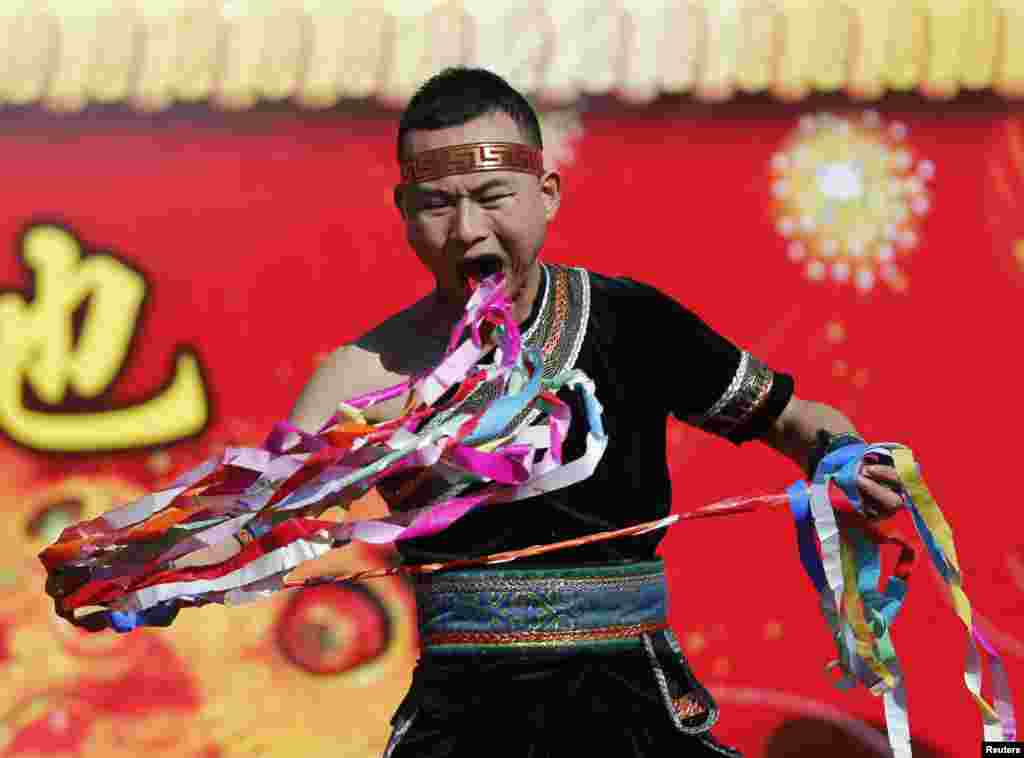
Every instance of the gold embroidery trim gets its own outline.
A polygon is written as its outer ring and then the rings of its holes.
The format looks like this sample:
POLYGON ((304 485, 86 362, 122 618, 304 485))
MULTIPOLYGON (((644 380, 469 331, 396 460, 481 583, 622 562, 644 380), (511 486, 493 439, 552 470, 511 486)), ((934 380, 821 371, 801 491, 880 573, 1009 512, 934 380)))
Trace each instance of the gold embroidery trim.
POLYGON ((694 421, 697 426, 715 434, 726 436, 745 425, 764 403, 769 396, 774 380, 774 373, 766 365, 744 351, 741 357, 740 364, 727 390, 708 412, 694 421))
POLYGON ((542 348, 543 355, 550 355, 559 344, 565 322, 569 314, 568 272, 561 269, 557 271, 555 283, 554 313, 549 334, 542 348))
POLYGON ((424 639, 423 644, 427 646, 453 644, 475 644, 479 645, 571 643, 619 639, 625 639, 659 631, 668 628, 667 623, 646 623, 621 626, 561 631, 533 632, 460 632, 432 634, 424 639))

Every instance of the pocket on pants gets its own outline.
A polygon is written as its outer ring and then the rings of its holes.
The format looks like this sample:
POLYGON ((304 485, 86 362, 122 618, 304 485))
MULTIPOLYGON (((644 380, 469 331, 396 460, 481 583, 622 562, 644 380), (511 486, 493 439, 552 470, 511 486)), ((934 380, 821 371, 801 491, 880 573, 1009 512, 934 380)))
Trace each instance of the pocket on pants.
POLYGON ((662 699, 672 723, 682 733, 696 735, 706 732, 719 720, 719 709, 709 692, 695 677, 672 630, 666 629, 652 634, 643 634, 643 641, 662 699))

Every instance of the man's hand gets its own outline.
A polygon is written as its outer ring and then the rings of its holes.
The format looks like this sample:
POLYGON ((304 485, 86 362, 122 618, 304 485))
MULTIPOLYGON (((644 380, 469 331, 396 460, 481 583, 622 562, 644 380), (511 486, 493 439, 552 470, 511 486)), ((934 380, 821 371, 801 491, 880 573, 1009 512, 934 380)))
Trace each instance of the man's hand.
MULTIPOLYGON (((763 438, 766 443, 801 467, 808 479, 814 476, 813 468, 825 451, 820 449, 819 433, 826 430, 831 434, 859 436, 851 422, 835 408, 821 403, 803 400, 793 396, 782 413, 763 438)), ((856 484, 862 499, 864 515, 872 519, 889 518, 904 506, 901 482, 889 459, 872 457, 866 460, 856 484)))
POLYGON ((858 477, 857 484, 862 500, 864 514, 871 519, 880 519, 889 518, 904 507, 901 483, 895 468, 889 465, 865 462, 858 477))

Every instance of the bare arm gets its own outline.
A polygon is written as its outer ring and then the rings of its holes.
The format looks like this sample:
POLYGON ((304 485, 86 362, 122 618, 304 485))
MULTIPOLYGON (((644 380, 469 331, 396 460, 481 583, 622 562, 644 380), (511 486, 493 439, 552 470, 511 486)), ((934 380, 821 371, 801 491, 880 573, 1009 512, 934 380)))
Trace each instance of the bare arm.
MULTIPOLYGON (((289 419, 294 425, 310 433, 315 433, 337 410, 339 403, 360 395, 392 386, 406 380, 406 375, 384 368, 380 353, 365 349, 358 344, 354 343, 339 347, 321 363, 301 391, 293 406, 289 419)), ((389 420, 398 416, 403 410, 407 397, 403 395, 374 405, 365 411, 366 419, 372 423, 389 420)))
POLYGON ((816 448, 818 430, 822 429, 837 434, 853 434, 859 436, 853 424, 843 413, 826 404, 801 399, 793 395, 786 407, 765 436, 764 441, 774 449, 789 458, 804 471, 808 471, 810 459, 816 448))
POLYGON ((351 346, 345 345, 332 352, 316 369, 299 394, 291 410, 288 421, 305 432, 314 433, 335 413, 338 403, 352 395, 346 389, 352 382, 352 373, 355 368, 354 351, 351 346))

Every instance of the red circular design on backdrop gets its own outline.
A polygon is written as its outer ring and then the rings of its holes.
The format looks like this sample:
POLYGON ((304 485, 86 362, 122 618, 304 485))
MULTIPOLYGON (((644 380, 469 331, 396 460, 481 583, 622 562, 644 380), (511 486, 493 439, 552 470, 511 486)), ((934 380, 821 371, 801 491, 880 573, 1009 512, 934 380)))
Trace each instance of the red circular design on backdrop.
POLYGON ((283 655, 300 668, 316 674, 339 674, 374 660, 382 654, 388 645, 390 634, 387 612, 371 591, 359 584, 334 584, 305 589, 295 594, 278 619, 276 630, 276 641, 283 655))

